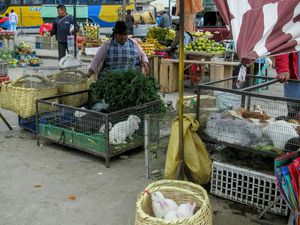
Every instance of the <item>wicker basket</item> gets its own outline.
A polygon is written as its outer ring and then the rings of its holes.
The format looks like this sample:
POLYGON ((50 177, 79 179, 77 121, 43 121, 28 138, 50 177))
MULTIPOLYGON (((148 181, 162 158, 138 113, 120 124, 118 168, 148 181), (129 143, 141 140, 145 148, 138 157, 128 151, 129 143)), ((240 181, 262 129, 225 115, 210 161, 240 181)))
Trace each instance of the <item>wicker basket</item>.
MULTIPOLYGON (((87 75, 82 72, 77 70, 65 70, 67 71, 62 71, 56 74, 50 75, 48 77, 49 79, 57 84, 59 94, 77 92, 77 91, 81 91, 89 89, 90 83, 86 76, 87 75)), ((88 93, 82 93, 84 94, 62 97, 60 100, 63 104, 71 106, 81 106, 88 103, 88 93)))
MULTIPOLYGON (((2 108, 7 109, 13 111, 23 118, 34 116, 36 113, 36 99, 40 99, 56 95, 58 93, 57 88, 54 84, 47 79, 40 76, 35 75, 29 76, 31 75, 25 75, 14 81, 8 81, 3 83, 1 89, 1 104, 2 108)), ((45 109, 40 110, 47 111, 46 107, 45 109)))
POLYGON ((190 202, 193 203, 194 201, 197 205, 195 214, 191 217, 187 219, 180 220, 166 221, 162 219, 157 218, 153 216, 152 204, 151 197, 146 193, 141 193, 138 199, 136 206, 136 216, 135 225, 200 225, 212 225, 212 217, 209 199, 207 193, 201 186, 197 185, 187 182, 183 181, 165 180, 160 180, 162 181, 155 182, 150 185, 145 189, 151 191, 149 192, 161 191, 167 199, 168 198, 173 199, 178 204, 190 202))

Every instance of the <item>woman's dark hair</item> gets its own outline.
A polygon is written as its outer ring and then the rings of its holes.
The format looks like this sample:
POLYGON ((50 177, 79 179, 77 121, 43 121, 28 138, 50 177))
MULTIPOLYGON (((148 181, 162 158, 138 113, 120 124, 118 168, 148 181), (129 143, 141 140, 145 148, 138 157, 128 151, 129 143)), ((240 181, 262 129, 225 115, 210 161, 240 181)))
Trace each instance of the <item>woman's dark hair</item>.
POLYGON ((66 7, 63 5, 59 5, 58 4, 57 9, 60 9, 66 11, 66 7))
POLYGON ((15 12, 13 11, 15 10, 11 10, 11 13, 15 12))
POLYGON ((10 15, 7 13, 4 15, 7 17, 10 15))

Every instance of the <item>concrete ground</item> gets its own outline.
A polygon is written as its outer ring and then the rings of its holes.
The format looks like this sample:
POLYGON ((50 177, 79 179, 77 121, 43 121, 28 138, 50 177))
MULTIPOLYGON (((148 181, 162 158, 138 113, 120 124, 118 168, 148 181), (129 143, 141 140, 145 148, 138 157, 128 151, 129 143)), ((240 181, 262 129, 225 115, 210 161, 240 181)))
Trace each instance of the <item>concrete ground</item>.
MULTIPOLYGON (((37 147, 35 136, 18 128, 17 117, 14 113, 0 109, 13 127, 13 131, 9 131, 0 119, 0 225, 105 225, 130 225, 134 224, 136 198, 151 180, 145 179, 144 156, 142 149, 126 154, 128 158, 122 159, 118 157, 112 160, 110 169, 105 168, 103 160, 89 154, 45 142, 42 147, 37 147), (68 199, 69 195, 74 195, 72 200, 68 199)), ((255 215, 256 211, 233 202, 210 196, 212 206, 214 225, 254 225, 258 223, 251 222, 251 217, 255 215)), ((268 214, 267 219, 273 224, 287 224, 287 218, 274 218, 272 214, 268 214)), ((9 69, 9 74, 12 79, 22 75, 24 68, 9 69)), ((50 66, 57 65, 57 60, 44 59, 44 66, 50 66)), ((173 100, 176 94, 166 96, 173 100)))

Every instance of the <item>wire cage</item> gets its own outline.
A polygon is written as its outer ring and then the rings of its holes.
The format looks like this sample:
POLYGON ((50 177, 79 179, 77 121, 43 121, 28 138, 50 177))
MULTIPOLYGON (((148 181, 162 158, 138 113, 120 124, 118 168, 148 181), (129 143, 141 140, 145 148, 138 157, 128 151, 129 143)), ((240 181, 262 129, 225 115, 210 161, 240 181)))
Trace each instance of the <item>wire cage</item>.
POLYGON ((36 37, 35 35, 35 48, 37 49, 41 49, 54 50, 58 48, 58 43, 54 36, 50 37, 52 36, 37 35, 36 37))
MULTIPOLYGON (((57 67, 53 66, 54 67, 43 67, 31 68, 27 68, 23 70, 23 75, 36 76, 43 76, 45 77, 62 71, 57 67)), ((36 117, 34 114, 34 116, 23 118, 20 116, 18 116, 18 123, 20 127, 30 132, 35 133, 36 133, 37 128, 36 127, 36 117)), ((85 75, 87 72, 87 65, 83 65, 79 67, 76 67, 76 70, 83 72, 85 75)), ((63 71, 68 71, 71 69, 66 69, 63 71)))
MULTIPOLYGON (((298 135, 300 122, 298 116, 300 103, 300 99, 297 99, 284 97, 284 89, 283 85, 278 83, 276 79, 265 77, 247 75, 244 87, 240 89, 236 89, 237 76, 230 78, 198 85, 197 106, 197 115, 202 125, 200 132, 202 139, 208 142, 218 143, 235 148, 268 156, 274 157, 286 151, 292 151, 300 149, 299 133, 298 135), (201 97, 203 95, 209 95, 215 98, 215 106, 208 111, 201 97)), ((289 83, 300 84, 298 81, 289 81, 289 83)))
MULTIPOLYGON (((144 123, 142 122, 145 114, 155 113, 159 113, 160 109, 160 101, 155 101, 142 105, 110 113, 105 113, 89 110, 84 107, 74 107, 63 104, 63 102, 55 103, 50 101, 58 96, 37 101, 37 142, 39 146, 40 138, 44 138, 56 143, 78 149, 105 158, 106 166, 110 167, 110 158, 121 154, 127 151, 144 145, 144 123)), ((72 93, 59 95, 59 99, 64 100, 60 97, 74 96, 90 92, 88 91, 81 91, 72 93)))
POLYGON ((165 164, 167 148, 168 148, 169 139, 171 131, 172 121, 178 116, 177 112, 169 112, 162 114, 149 114, 145 116, 144 127, 145 129, 144 134, 145 140, 144 142, 145 156, 146 179, 155 178, 159 178, 163 177, 163 173, 165 164))

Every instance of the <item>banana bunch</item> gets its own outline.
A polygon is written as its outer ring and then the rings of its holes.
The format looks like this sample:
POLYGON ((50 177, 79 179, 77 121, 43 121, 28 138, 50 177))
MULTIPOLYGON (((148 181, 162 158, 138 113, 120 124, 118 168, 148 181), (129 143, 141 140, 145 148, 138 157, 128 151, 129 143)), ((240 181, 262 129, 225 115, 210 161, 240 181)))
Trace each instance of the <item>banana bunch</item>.
POLYGON ((156 51, 157 50, 161 50, 166 48, 167 47, 159 43, 157 39, 152 38, 148 38, 146 41, 146 44, 150 44, 154 45, 156 51))
POLYGON ((153 44, 145 43, 141 43, 140 45, 141 47, 144 51, 147 56, 153 55, 155 50, 155 45, 153 44))
POLYGON ((100 31, 100 29, 99 25, 89 24, 88 23, 84 25, 84 29, 86 37, 92 39, 98 39, 100 31))

